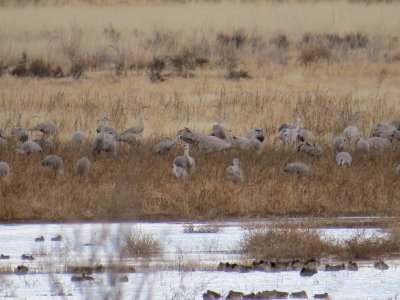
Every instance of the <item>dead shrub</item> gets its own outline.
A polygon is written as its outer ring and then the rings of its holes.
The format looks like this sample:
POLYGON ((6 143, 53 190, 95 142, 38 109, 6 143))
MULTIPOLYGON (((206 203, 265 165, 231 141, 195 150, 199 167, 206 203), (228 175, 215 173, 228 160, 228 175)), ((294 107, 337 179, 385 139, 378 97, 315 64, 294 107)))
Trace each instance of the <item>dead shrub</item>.
POLYGON ((234 46, 238 49, 243 47, 247 40, 247 36, 242 32, 240 31, 236 31, 231 34, 223 33, 221 33, 217 34, 217 41, 221 46, 228 47, 234 46))
POLYGON ((52 72, 52 76, 55 78, 62 78, 64 77, 64 73, 62 68, 59 66, 57 66, 52 72))
POLYGON ((228 70, 227 79, 232 80, 248 79, 252 79, 252 78, 246 70, 242 69, 237 70, 235 69, 230 69, 228 70))
POLYGON ((79 60, 79 61, 72 64, 69 73, 72 78, 76 80, 80 79, 84 73, 86 67, 85 63, 81 60, 79 60))
POLYGON ((150 234, 144 233, 137 228, 133 229, 123 233, 123 245, 122 249, 124 254, 130 257, 150 257, 159 253, 162 252, 162 248, 161 243, 157 240, 150 234))
POLYGON ((194 70, 196 67, 196 61, 195 57, 193 53, 189 51, 185 51, 181 54, 175 55, 169 58, 169 60, 174 69, 175 72, 179 75, 183 75, 190 70, 194 70))
POLYGON ((283 34, 279 34, 270 39, 270 43, 275 46, 279 49, 283 50, 287 50, 290 44, 288 38, 283 34))
POLYGON ((151 82, 161 82, 165 80, 165 79, 161 73, 164 69, 166 65, 165 59, 163 58, 158 58, 154 57, 152 62, 149 63, 147 67, 147 68, 149 72, 149 78, 151 82))
POLYGON ((35 60, 31 62, 29 66, 28 73, 31 76, 43 78, 46 77, 51 77, 53 73, 51 69, 51 68, 50 64, 46 64, 43 59, 35 59, 35 60))
POLYGON ((365 48, 367 47, 369 43, 369 39, 366 35, 359 32, 355 33, 350 33, 345 35, 343 40, 350 49, 365 48))
POLYGON ((299 59, 301 63, 305 64, 309 64, 324 60, 328 60, 330 59, 332 55, 330 50, 324 43, 320 42, 315 42, 313 43, 308 43, 301 48, 300 53, 299 59))
POLYGON ((242 251, 256 258, 269 259, 309 259, 322 257, 328 249, 329 245, 325 240, 323 240, 315 229, 301 229, 292 227, 282 228, 272 228, 266 228, 251 230, 246 234, 245 234, 241 243, 241 247, 242 251))

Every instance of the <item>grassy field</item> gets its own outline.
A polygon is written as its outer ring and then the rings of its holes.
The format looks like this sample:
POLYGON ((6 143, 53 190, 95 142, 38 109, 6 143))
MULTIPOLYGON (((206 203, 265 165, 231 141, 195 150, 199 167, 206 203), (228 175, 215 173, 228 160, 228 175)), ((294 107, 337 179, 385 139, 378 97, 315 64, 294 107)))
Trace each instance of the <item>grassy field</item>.
POLYGON ((21 126, 30 127, 41 121, 53 121, 60 131, 54 153, 62 156, 65 166, 64 177, 56 177, 39 163, 44 155, 26 157, 15 154, 16 142, 10 141, 8 148, 0 151, 0 160, 8 162, 11 168, 10 182, 0 184, 1 220, 37 220, 82 219, 88 213, 97 219, 201 219, 282 215, 334 216, 339 215, 398 215, 399 194, 394 170, 400 159, 399 149, 366 157, 355 154, 353 167, 344 170, 337 166, 330 146, 332 138, 350 124, 355 124, 369 137, 373 124, 398 119, 400 114, 400 94, 398 79, 400 75, 399 3, 356 4, 339 2, 294 2, 272 3, 256 2, 176 3, 160 4, 143 2, 129 5, 7 6, 0 10, 0 64, 2 72, 0 78, 0 127, 10 132, 21 113, 21 126), (178 130, 186 126, 208 133, 220 117, 234 134, 243 135, 253 127, 266 127, 270 134, 260 155, 234 150, 208 154, 192 149, 191 153, 196 160, 196 170, 185 183, 176 182, 170 171, 172 160, 183 151, 179 146, 163 157, 154 156, 150 150, 162 136, 174 136, 178 130), (92 157, 89 147, 100 117, 109 115, 111 122, 119 131, 137 124, 139 113, 146 117, 142 147, 123 147, 116 158, 92 157), (278 128, 283 123, 292 123, 298 115, 303 121, 303 126, 315 133, 315 140, 325 148, 325 155, 317 160, 295 151, 284 151, 278 140, 278 128), (303 160, 311 166, 311 176, 306 179, 293 178, 283 172, 284 164, 295 160, 303 160), (238 186, 224 180, 225 169, 238 156, 247 180, 238 186), (82 179, 74 174, 75 160, 86 154, 94 164, 89 177, 82 179), (76 129, 89 133, 87 145, 78 152, 69 147, 68 138, 76 129), (56 66, 63 70, 64 76, 52 76, 56 66), (12 71, 19 67, 26 71, 21 76, 12 71), (249 75, 250 79, 237 78, 240 72, 249 75), (163 68, 155 67, 156 60, 162 62, 163 68), (72 79, 77 68, 83 72, 72 79))

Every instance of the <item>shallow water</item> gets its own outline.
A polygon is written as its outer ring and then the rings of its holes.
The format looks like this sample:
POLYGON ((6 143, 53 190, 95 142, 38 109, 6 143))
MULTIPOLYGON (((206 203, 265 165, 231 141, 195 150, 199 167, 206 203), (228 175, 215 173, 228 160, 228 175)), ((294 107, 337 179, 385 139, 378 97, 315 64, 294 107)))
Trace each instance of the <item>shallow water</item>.
MULTIPOLYGON (((65 292, 72 294, 71 298, 82 298, 82 295, 91 295, 90 298, 98 298, 105 293, 121 291, 125 299, 201 299, 201 294, 209 288, 226 295, 230 289, 239 290, 247 293, 270 289, 275 289, 288 292, 304 290, 311 296, 315 293, 327 292, 335 298, 374 299, 387 299, 400 293, 398 282, 400 275, 397 261, 392 261, 388 271, 377 271, 368 263, 364 264, 358 272, 321 272, 310 278, 299 277, 298 272, 269 273, 265 272, 236 273, 199 271, 179 272, 170 268, 179 269, 181 263, 193 263, 197 266, 209 266, 213 271, 220 261, 233 261, 242 259, 238 249, 243 234, 251 223, 239 222, 222 222, 220 231, 216 233, 184 233, 184 223, 112 223, 58 224, 0 224, 0 253, 12 256, 10 260, 0 260, 0 265, 14 268, 19 264, 27 265, 38 274, 18 275, 2 275, 0 281, 0 297, 14 294, 19 298, 33 298, 47 297, 58 290, 53 288, 50 271, 63 272, 66 265, 93 264, 100 263, 104 264, 119 262, 121 258, 121 238, 124 232, 136 228, 151 234, 163 244, 163 257, 153 258, 151 263, 158 267, 154 272, 141 271, 128 274, 129 282, 117 284, 120 290, 110 284, 110 274, 94 274, 95 282, 74 283, 70 281, 71 275, 61 273, 53 276, 65 286, 65 292), (36 257, 34 261, 21 260, 21 253, 32 254, 36 257), (64 239, 59 243, 49 240, 60 233, 64 239), (45 242, 34 242, 35 237, 45 236, 45 242), (90 242, 93 246, 83 246, 90 242)), ((339 240, 348 238, 357 234, 369 235, 384 235, 384 232, 376 228, 363 229, 349 228, 319 229, 323 236, 339 240)), ((130 259, 123 262, 136 266, 140 265, 138 260, 130 259)))

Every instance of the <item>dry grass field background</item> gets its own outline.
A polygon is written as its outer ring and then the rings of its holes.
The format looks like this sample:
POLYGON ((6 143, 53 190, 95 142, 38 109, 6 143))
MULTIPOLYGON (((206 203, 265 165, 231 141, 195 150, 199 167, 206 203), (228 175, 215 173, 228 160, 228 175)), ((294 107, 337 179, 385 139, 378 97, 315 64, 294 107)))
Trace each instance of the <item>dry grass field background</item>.
POLYGON ((281 215, 398 215, 399 188, 394 169, 400 161, 399 149, 366 157, 355 154, 352 168, 342 169, 336 165, 330 146, 332 137, 348 125, 356 123, 367 137, 374 123, 400 119, 400 35, 399 3, 306 2, 255 2, 157 3, 141 2, 125 5, 80 4, 57 6, 39 1, 39 5, 5 5, 0 11, 0 127, 10 131, 21 113, 21 126, 30 127, 41 121, 52 121, 59 127, 58 146, 53 152, 65 160, 65 176, 56 178, 39 163, 44 155, 26 157, 15 154, 16 141, 0 152, 0 160, 8 162, 11 168, 10 182, 0 184, 0 220, 40 220, 79 219, 88 214, 97 219, 200 219, 281 215), (182 152, 179 146, 162 158, 151 154, 152 146, 164 135, 174 136, 178 130, 186 126, 207 133, 220 117, 224 117, 226 126, 235 134, 242 135, 253 127, 265 126, 270 134, 260 155, 235 150, 208 154, 193 149, 191 153, 196 160, 196 170, 185 183, 176 182, 169 171, 173 158, 182 152), (88 145, 102 116, 109 115, 112 123, 119 130, 135 125, 139 114, 147 117, 142 147, 123 147, 116 158, 92 157, 88 145), (278 140, 278 127, 283 123, 291 123, 299 115, 305 127, 315 133, 315 139, 325 147, 325 155, 318 160, 296 152, 284 151, 278 140), (246 183, 235 185, 224 180, 224 171, 234 157, 240 157, 246 178, 246 183), (285 163, 300 159, 311 165, 312 175, 306 179, 293 178, 282 171, 285 163), (83 130, 90 134, 87 145, 79 153, 70 148, 68 138, 75 130, 83 130), (90 175, 82 180, 74 174, 74 162, 84 154, 94 163, 90 175), (65 75, 58 78, 49 75, 58 65, 65 75), (13 77, 12 70, 22 65, 27 72, 13 77), (46 75, 42 77, 32 63, 39 61, 46 75), (162 70, 153 70, 156 59, 166 64, 162 70), (149 80, 153 71, 166 81, 149 80), (74 68, 81 69, 84 73, 73 80, 74 68), (249 75, 250 79, 236 78, 240 70, 249 75))

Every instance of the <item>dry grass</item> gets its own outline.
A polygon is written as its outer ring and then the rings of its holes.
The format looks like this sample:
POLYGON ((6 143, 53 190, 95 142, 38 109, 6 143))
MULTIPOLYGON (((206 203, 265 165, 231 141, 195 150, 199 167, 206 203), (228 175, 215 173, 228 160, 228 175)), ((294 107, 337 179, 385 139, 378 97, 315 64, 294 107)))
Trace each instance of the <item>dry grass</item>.
POLYGON ((332 137, 349 124, 357 124, 367 137, 374 123, 390 121, 400 116, 400 98, 397 79, 400 75, 398 32, 398 3, 359 5, 339 1, 334 3, 238 3, 143 4, 109 7, 68 6, 6 7, 0 11, 1 27, 0 64, 3 74, 0 78, 0 127, 10 131, 22 113, 21 126, 30 127, 41 121, 53 121, 60 131, 55 152, 64 159, 65 176, 57 179, 39 165, 42 156, 22 157, 13 153, 18 144, 10 142, 8 149, 0 151, 0 160, 9 162, 11 169, 10 183, 1 185, 0 200, 4 207, 0 212, 0 220, 36 220, 81 219, 84 212, 89 211, 97 219, 199 219, 280 215, 395 215, 399 213, 394 168, 400 161, 400 154, 396 151, 366 158, 354 154, 353 168, 339 169, 329 148, 332 137), (175 148, 165 157, 152 156, 151 148, 163 136, 173 136, 180 128, 187 126, 207 133, 221 116, 235 135, 243 135, 252 127, 267 127, 269 135, 261 155, 231 150, 224 153, 207 154, 192 150, 197 167, 186 183, 175 182, 170 173, 170 164, 182 149, 175 148), (92 157, 88 145, 100 118, 107 114, 118 131, 138 123, 138 114, 144 114, 147 119, 141 148, 122 148, 116 158, 92 157), (305 127, 315 133, 315 139, 325 147, 325 156, 317 161, 300 153, 283 151, 277 140, 277 128, 283 123, 292 122, 298 116, 302 117, 305 127), (37 76, 56 70, 58 66, 72 76, 60 78, 12 77, 4 68, 18 65, 22 60, 27 69, 33 66, 37 76), (281 169, 287 162, 302 159, 311 166, 311 177, 302 180, 285 175, 281 169), (224 171, 235 156, 240 158, 246 179, 243 185, 234 185, 224 180, 224 171), (329 59, 320 59, 313 54, 306 65, 300 56, 302 49, 316 43, 329 48, 329 59), (85 154, 94 162, 90 175, 82 180, 73 174, 75 161, 85 154), (68 138, 76 129, 90 133, 86 144, 79 152, 70 148, 68 138), (227 80, 226 75, 231 70, 245 70, 253 79, 227 80), (214 21, 204 26, 204 16, 214 21), (185 17, 177 21, 177 13, 185 17))
POLYGON ((292 227, 294 225, 289 225, 282 227, 275 227, 263 228, 252 230, 245 234, 241 243, 241 250, 252 258, 277 260, 284 259, 308 259, 335 258, 340 260, 353 259, 374 259, 382 257, 397 257, 400 252, 399 231, 397 227, 393 228, 384 236, 378 236, 366 237, 361 231, 355 236, 344 241, 336 242, 321 237, 316 229, 292 227))
POLYGON ((136 228, 135 228, 127 232, 123 232, 123 242, 122 250, 124 254, 128 257, 143 257, 147 258, 155 255, 159 255, 162 251, 162 247, 160 242, 154 238, 151 234, 145 233, 136 228))

